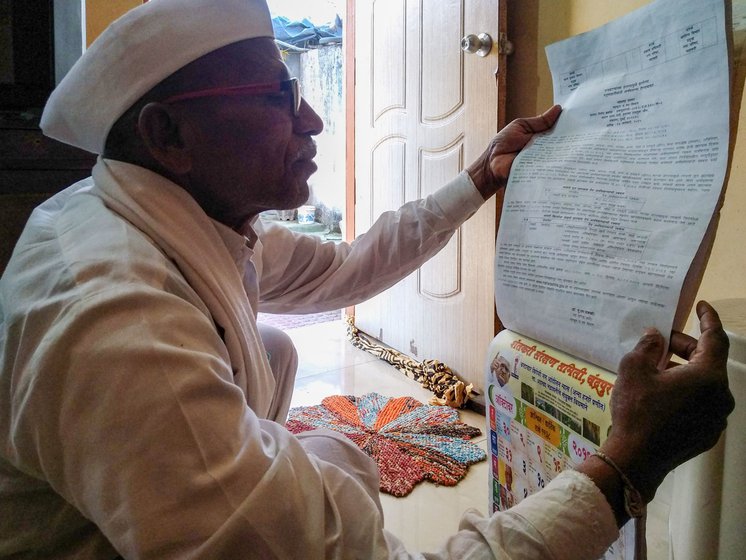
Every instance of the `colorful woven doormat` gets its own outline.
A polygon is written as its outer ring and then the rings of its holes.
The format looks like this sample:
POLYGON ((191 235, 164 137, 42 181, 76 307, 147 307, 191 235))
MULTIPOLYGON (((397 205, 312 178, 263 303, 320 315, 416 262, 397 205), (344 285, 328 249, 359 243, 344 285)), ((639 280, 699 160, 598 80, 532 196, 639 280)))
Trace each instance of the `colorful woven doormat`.
POLYGON ((428 480, 438 485, 454 486, 466 475, 469 465, 484 460, 487 453, 469 440, 481 434, 480 430, 460 421, 458 410, 449 407, 425 405, 410 397, 388 397, 375 393, 369 393, 362 396, 333 396, 325 398, 320 405, 292 408, 286 426, 291 432, 296 433, 318 428, 327 428, 344 434, 377 462, 381 476, 380 490, 399 497, 408 495, 421 480, 428 480))

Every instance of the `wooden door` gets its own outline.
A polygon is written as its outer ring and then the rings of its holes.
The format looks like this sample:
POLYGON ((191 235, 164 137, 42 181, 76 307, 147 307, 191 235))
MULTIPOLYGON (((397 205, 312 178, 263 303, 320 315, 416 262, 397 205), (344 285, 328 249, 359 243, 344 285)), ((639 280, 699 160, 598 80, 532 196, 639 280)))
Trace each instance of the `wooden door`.
MULTIPOLYGON (((482 152, 496 131, 504 108, 498 102, 498 83, 505 78, 497 71, 500 58, 496 44, 486 57, 464 53, 459 46, 464 35, 487 33, 496 41, 506 18, 499 16, 498 0, 360 0, 355 3, 354 31, 355 43, 355 236, 365 232, 382 211, 397 208, 406 201, 424 197, 451 179, 482 152)), ((493 269, 497 201, 490 201, 456 233, 447 246, 425 265, 385 293, 355 308, 355 324, 364 332, 417 359, 440 359, 481 392, 484 355, 495 332, 493 269)))

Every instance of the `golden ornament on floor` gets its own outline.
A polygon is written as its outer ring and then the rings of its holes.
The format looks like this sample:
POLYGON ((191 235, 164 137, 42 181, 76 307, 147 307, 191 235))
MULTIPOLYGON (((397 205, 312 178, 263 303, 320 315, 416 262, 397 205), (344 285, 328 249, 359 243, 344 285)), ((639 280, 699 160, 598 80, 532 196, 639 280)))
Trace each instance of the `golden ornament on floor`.
POLYGON ((354 325, 354 318, 348 316, 346 320, 348 325, 347 330, 348 338, 354 346, 367 352, 389 363, 398 370, 419 383, 435 394, 428 403, 434 405, 449 406, 455 408, 464 408, 469 400, 473 389, 473 385, 464 383, 447 365, 435 360, 424 360, 420 362, 398 351, 385 346, 378 342, 373 340, 354 325))

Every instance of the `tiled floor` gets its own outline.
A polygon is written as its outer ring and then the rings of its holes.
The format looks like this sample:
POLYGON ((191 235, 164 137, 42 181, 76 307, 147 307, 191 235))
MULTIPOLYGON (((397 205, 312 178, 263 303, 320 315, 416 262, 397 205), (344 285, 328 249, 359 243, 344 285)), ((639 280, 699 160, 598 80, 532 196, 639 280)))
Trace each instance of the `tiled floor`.
POLYGON ((342 309, 328 312, 312 314, 278 314, 258 313, 258 321, 283 330, 287 330, 342 319, 342 309))
MULTIPOLYGON (((381 360, 353 346, 346 338, 345 324, 340 320, 287 330, 298 350, 300 363, 292 406, 319 404, 323 397, 336 394, 360 395, 374 391, 387 396, 411 396, 426 404, 432 394, 381 360)), ((471 506, 485 512, 487 508, 487 461, 470 466, 468 475, 455 487, 439 487, 427 482, 420 483, 410 495, 400 499, 386 494, 381 495, 386 527, 400 538, 410 551, 434 551, 442 543, 444 535, 456 533, 462 512, 471 506)), ((484 417, 470 411, 461 411, 461 420, 485 431, 484 417)), ((472 440, 486 450, 486 439, 483 435, 472 440)))
MULTIPOLYGON (((347 340, 344 321, 339 320, 285 330, 293 340, 298 350, 300 360, 292 406, 319 404, 323 397, 336 394, 360 395, 373 391, 389 396, 411 396, 426 403, 432 394, 384 362, 365 352, 356 348, 347 340)), ((382 494, 386 527, 400 538, 410 551, 434 551, 442 544, 444 537, 456 532, 461 515, 467 508, 475 508, 484 514, 487 510, 488 482, 488 462, 484 461, 471 466, 468 475, 456 487, 439 487, 427 482, 420 483, 411 494, 403 498, 382 494)), ((648 559, 653 560, 668 559, 667 532, 668 505, 670 492, 665 485, 659 491, 659 497, 649 508, 648 533, 648 559)), ((472 440, 486 450, 485 417, 470 411, 461 411, 461 420, 481 429, 484 435, 472 440)))

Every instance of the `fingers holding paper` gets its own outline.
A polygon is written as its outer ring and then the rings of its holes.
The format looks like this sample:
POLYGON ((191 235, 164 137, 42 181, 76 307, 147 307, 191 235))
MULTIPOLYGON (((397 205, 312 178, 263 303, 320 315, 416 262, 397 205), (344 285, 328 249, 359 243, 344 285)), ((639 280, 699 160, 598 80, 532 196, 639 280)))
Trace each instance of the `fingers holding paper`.
POLYGON ((516 119, 503 128, 491 141, 486 150, 467 169, 470 176, 483 197, 487 199, 507 184, 508 176, 513 162, 515 158, 535 134, 545 132, 554 126, 562 110, 559 105, 555 105, 543 113, 534 117, 516 119))
POLYGON ((729 342, 723 329, 717 312, 707 303, 703 301, 697 305, 697 312, 700 322, 700 337, 698 341, 680 333, 674 332, 671 339, 670 348, 675 354, 691 363, 704 363, 708 361, 727 361, 729 342))
POLYGON ((689 361, 684 364, 672 364, 662 372, 656 368, 664 348, 664 339, 656 330, 647 331, 633 350, 622 359, 611 402, 612 431, 603 448, 606 453, 616 459, 647 500, 652 499, 656 489, 667 473, 682 463, 714 446, 727 423, 726 418, 734 408, 734 400, 728 386, 727 370, 728 340, 716 311, 708 303, 700 302, 697 307, 702 333, 698 341, 680 333, 674 333, 669 347, 676 354, 689 361))

